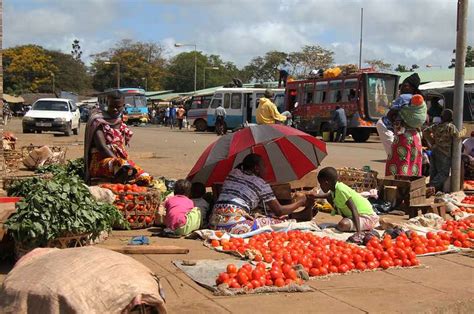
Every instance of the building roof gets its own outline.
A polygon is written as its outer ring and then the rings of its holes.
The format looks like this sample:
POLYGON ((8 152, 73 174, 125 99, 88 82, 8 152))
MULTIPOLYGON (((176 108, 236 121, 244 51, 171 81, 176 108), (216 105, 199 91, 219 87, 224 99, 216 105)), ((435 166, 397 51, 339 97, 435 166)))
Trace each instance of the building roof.
POLYGON ((3 96, 3 100, 8 103, 24 103, 24 98, 20 96, 13 96, 4 93, 3 96))
MULTIPOLYGON (((437 82, 450 81, 454 81, 454 68, 452 69, 440 69, 420 70, 412 72, 396 72, 394 73, 400 76, 400 82, 415 72, 419 75, 422 83, 437 82)), ((465 70, 465 75, 464 80, 466 81, 470 80, 474 80, 474 67, 466 67, 465 70)))
POLYGON ((173 90, 162 90, 160 91, 146 91, 145 94, 146 97, 149 97, 157 95, 165 94, 173 92, 173 90))

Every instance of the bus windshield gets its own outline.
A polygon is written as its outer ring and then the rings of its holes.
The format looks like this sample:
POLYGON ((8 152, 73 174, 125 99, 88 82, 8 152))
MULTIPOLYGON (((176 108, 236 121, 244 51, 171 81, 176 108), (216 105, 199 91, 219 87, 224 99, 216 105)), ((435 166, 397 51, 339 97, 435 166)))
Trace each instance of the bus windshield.
POLYGON ((381 74, 375 73, 373 74, 368 74, 367 87, 367 100, 368 116, 371 118, 379 118, 387 113, 392 103, 396 96, 397 90, 398 77, 396 75, 386 74, 381 74))
POLYGON ((146 107, 147 105, 146 101, 146 97, 141 95, 126 95, 128 96, 124 96, 124 102, 126 105, 130 105, 132 107, 146 107))

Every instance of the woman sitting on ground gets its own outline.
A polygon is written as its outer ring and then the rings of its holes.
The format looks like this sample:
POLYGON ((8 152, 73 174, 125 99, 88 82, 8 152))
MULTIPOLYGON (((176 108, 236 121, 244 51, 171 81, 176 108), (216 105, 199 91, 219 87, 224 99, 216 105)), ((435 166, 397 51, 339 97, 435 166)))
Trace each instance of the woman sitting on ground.
POLYGON ((129 158, 126 148, 133 134, 133 133, 122 120, 122 116, 124 105, 121 98, 109 98, 107 108, 101 112, 94 113, 89 119, 86 127, 85 136, 84 152, 85 168, 85 177, 86 183, 90 184, 91 178, 105 178, 115 182, 136 184, 144 186, 149 186, 153 178, 147 173, 146 173, 132 161, 129 158))
POLYGON ((264 209, 273 213, 277 218, 291 213, 298 208, 305 205, 306 198, 302 195, 297 198, 296 202, 288 205, 281 205, 275 196, 269 184, 264 181, 261 177, 264 172, 264 167, 262 157, 256 154, 249 154, 244 159, 242 163, 230 172, 223 184, 221 192, 213 209, 209 224, 212 229, 224 230, 230 233, 237 234, 245 233, 256 230, 264 226, 280 223, 282 219, 275 218, 268 216, 260 218, 256 218, 252 216, 259 204, 263 205, 264 209))

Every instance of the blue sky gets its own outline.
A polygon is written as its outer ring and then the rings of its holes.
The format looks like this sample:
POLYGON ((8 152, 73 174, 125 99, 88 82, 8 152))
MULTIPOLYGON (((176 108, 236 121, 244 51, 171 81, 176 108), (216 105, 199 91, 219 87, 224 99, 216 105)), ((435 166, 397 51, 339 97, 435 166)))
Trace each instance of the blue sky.
MULTIPOLYGON (((92 54, 106 50, 122 39, 130 39, 156 42, 162 45, 167 55, 172 56, 188 48, 174 48, 174 42, 197 43, 197 49, 207 54, 220 54, 224 60, 243 66, 256 56, 263 55, 266 51, 275 50, 290 52, 298 50, 304 45, 318 44, 335 52, 336 63, 357 63, 359 48, 360 7, 364 7, 364 40, 363 59, 379 58, 393 64, 432 64, 447 67, 452 56, 455 40, 456 1, 452 0, 252 0, 4 0, 4 47, 33 43, 49 48, 69 52, 72 39, 79 38, 87 62, 92 54)), ((474 4, 470 3, 468 41, 474 46, 474 4)))

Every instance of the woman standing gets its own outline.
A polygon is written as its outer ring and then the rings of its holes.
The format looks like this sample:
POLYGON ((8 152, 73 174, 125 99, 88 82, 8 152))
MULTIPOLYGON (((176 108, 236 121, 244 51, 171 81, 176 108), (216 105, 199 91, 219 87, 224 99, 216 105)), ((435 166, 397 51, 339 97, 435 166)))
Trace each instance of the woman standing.
MULTIPOLYGON (((422 148, 421 139, 419 131, 415 128, 408 126, 399 119, 400 114, 389 114, 394 130, 394 138, 391 147, 391 151, 386 162, 386 175, 398 175, 421 176, 422 170, 422 148)), ((400 96, 394 101, 394 105, 398 108, 405 106, 410 106, 409 102, 414 94, 422 94, 418 89, 420 82, 419 74, 415 73, 404 80, 400 88, 400 96)))
POLYGON ((261 177, 264 171, 263 161, 260 155, 254 154, 249 154, 244 159, 241 165, 231 171, 222 186, 222 190, 214 207, 210 220, 210 225, 211 229, 224 230, 230 233, 239 234, 245 233, 256 230, 264 226, 275 224, 282 222, 283 220, 269 216, 258 218, 251 216, 260 203, 265 208, 265 212, 268 210, 273 213, 277 218, 291 213, 298 208, 305 205, 306 198, 303 194, 297 198, 296 202, 288 205, 281 205, 275 196, 269 184, 264 181, 261 177))
POLYGON ((146 173, 132 161, 128 159, 129 157, 126 148, 133 134, 133 133, 122 120, 122 116, 124 105, 121 98, 108 98, 108 105, 106 109, 101 112, 94 113, 90 118, 87 124, 85 134, 84 156, 85 166, 85 179, 86 183, 90 183, 90 179, 95 177, 102 178, 107 178, 122 183, 133 183, 148 186, 151 182, 153 177, 146 173))

